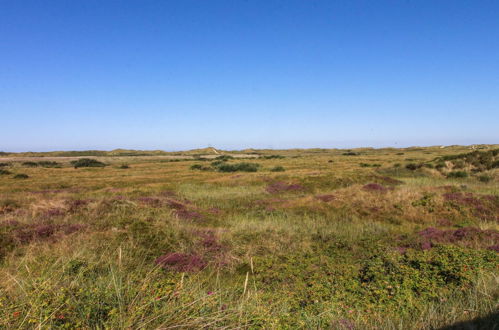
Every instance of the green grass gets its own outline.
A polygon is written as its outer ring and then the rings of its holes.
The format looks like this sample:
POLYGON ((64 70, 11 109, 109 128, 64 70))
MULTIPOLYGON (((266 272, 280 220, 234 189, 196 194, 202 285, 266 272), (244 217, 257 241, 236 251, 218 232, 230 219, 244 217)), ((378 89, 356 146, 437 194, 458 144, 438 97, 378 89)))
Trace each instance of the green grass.
MULTIPOLYGON (((236 152, 200 164, 204 154, 189 153, 200 158, 166 162, 161 156, 109 157, 109 152, 96 160, 112 166, 73 169, 69 159, 52 159, 59 167, 28 166, 12 157, 8 171, 27 174, 28 178, 16 181, 11 174, 0 177, 0 328, 238 328, 431 329, 467 322, 478 328, 491 329, 495 323, 499 299, 498 253, 490 249, 499 243, 499 200, 498 169, 486 170, 487 180, 481 180, 474 174, 463 177, 447 177, 447 172, 424 166, 406 170, 406 157, 425 164, 445 156, 454 161, 454 155, 467 154, 466 147, 442 148, 325 150, 251 150, 260 160, 240 163, 236 152), (175 264, 163 267, 156 262, 159 257, 172 254, 195 256, 206 263, 201 271, 178 272, 175 264), (239 164, 257 171, 217 172, 217 168, 239 164), (370 190, 368 183, 375 183, 384 189, 370 190), (267 189, 275 183, 283 190, 267 189), (271 169, 285 167, 285 172, 271 169)), ((85 152, 94 156, 100 152, 85 152)))

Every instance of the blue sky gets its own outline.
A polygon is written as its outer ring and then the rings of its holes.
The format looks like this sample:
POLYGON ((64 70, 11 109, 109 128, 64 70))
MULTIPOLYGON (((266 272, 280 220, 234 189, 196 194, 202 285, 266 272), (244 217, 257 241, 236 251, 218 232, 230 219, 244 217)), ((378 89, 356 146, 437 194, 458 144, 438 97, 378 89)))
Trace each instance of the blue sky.
POLYGON ((212 146, 229 149, 258 148, 392 146, 499 143, 499 1, 420 0, 374 1, 254 0, 100 1, 92 0, 36 1, 0 0, 0 151, 34 151, 126 148, 176 150, 212 146))

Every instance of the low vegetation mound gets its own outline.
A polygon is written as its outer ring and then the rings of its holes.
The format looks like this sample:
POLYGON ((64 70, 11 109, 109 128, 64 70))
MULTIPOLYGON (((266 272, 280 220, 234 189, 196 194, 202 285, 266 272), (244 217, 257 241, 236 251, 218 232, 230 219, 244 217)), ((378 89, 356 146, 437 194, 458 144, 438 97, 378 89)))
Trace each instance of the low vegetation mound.
POLYGON ((291 192, 300 191, 304 190, 304 186, 303 186, 299 184, 290 184, 283 182, 276 182, 269 184, 266 188, 266 192, 273 194, 285 192, 291 192))
POLYGON ((203 269, 207 266, 207 262, 203 260, 201 256, 193 254, 177 253, 168 253, 168 254, 161 256, 156 259, 155 263, 161 267, 166 270, 180 272, 197 272, 203 269))
POLYGON ((107 165, 103 163, 94 159, 88 158, 82 158, 71 162, 71 164, 75 167, 73 168, 90 167, 104 167, 107 165))

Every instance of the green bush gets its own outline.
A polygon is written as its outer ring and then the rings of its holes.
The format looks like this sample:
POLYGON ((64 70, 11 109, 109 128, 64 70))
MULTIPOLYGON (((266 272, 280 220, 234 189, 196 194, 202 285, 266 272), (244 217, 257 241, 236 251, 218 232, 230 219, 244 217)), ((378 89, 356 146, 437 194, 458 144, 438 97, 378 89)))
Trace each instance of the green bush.
POLYGON ((448 178, 464 178, 468 177, 468 173, 464 171, 452 171, 454 172, 449 172, 447 175, 448 178))
POLYGON ((274 167, 269 171, 274 172, 284 172, 285 170, 286 169, 282 166, 276 166, 274 167))
POLYGON ((414 171, 415 170, 419 169, 421 166, 418 164, 412 163, 410 163, 405 166, 406 168, 406 169, 414 171))
POLYGON ((130 167, 130 166, 126 164, 123 164, 118 168, 123 169, 129 169, 130 167))
POLYGON ((57 168, 61 167, 61 164, 57 163, 59 162, 51 161, 39 161, 38 164, 39 166, 49 168, 57 168))
POLYGON ((0 175, 9 175, 12 173, 9 171, 4 169, 0 169, 0 175))
POLYGON ((28 175, 23 173, 18 173, 20 174, 17 174, 13 177, 16 179, 26 179, 30 177, 28 175))
POLYGON ((227 155, 220 155, 222 156, 218 156, 214 159, 217 160, 224 161, 224 162, 229 160, 234 159, 234 157, 227 155))
POLYGON ((490 182, 493 178, 491 176, 485 175, 481 175, 476 178, 481 182, 485 182, 484 183, 490 182))
POLYGON ((26 161, 28 162, 23 162, 22 165, 28 167, 37 167, 38 165, 38 163, 30 161, 26 161))
POLYGON ((9 166, 9 163, 0 163, 0 167, 5 167, 9 166))
POLYGON ((73 168, 88 167, 104 167, 107 165, 103 163, 94 159, 86 158, 82 158, 71 162, 71 164, 75 167, 73 168))
POLYGON ((381 164, 374 164, 364 163, 360 163, 359 166, 362 167, 381 167, 381 164))
POLYGON ((224 161, 220 160, 216 160, 216 161, 211 162, 211 166, 216 167, 220 166, 220 165, 224 164, 224 161))
POLYGON ((246 172, 256 172, 260 166, 259 164, 254 163, 250 163, 242 162, 244 163, 230 164, 223 164, 219 166, 218 166, 217 170, 220 172, 235 172, 239 171, 246 172))
POLYGON ((193 170, 200 170, 204 167, 200 164, 192 164, 194 165, 190 166, 190 169, 193 170))
POLYGON ((206 166, 204 166, 200 164, 195 164, 190 167, 191 170, 196 170, 207 171, 211 170, 211 168, 206 166))
POLYGON ((266 155, 260 158, 267 159, 281 159, 285 158, 284 156, 280 155, 266 155))

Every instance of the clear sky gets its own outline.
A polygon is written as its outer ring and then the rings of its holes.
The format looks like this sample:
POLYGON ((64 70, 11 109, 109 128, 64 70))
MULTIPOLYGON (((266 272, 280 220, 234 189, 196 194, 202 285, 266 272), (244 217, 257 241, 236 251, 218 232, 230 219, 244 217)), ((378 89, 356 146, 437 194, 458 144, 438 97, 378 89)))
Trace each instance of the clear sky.
POLYGON ((254 0, 138 0, 132 1, 80 0, 46 1, 0 0, 0 151, 36 151, 129 148, 175 150, 211 146, 228 149, 257 148, 391 146, 499 143, 499 0, 417 0, 378 1, 254 0))

